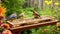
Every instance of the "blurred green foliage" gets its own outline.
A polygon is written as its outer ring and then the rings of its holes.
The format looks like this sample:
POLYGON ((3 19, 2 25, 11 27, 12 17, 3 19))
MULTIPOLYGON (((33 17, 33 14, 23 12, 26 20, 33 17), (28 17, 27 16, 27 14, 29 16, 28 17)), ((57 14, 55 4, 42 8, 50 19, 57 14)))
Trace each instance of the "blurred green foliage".
POLYGON ((22 8, 23 3, 24 5, 25 0, 2 0, 3 7, 4 5, 7 9, 6 16, 8 16, 13 13, 16 12, 18 14, 20 14, 21 13, 23 9, 22 8))

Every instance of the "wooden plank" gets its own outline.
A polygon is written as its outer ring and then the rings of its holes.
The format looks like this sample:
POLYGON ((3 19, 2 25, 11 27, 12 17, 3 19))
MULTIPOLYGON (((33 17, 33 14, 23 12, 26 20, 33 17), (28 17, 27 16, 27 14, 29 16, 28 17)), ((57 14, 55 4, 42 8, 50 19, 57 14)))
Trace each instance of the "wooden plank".
POLYGON ((28 24, 40 23, 38 22, 42 23, 40 22, 50 21, 53 19, 49 18, 43 18, 41 19, 25 19, 21 21, 18 19, 14 21, 13 22, 7 21, 7 23, 13 26, 16 25, 28 24), (16 21, 17 23, 14 22, 16 21))
POLYGON ((14 32, 17 31, 26 30, 34 28, 36 28, 49 25, 55 24, 59 21, 56 20, 54 21, 52 21, 41 23, 30 25, 22 26, 14 28, 13 28, 8 29, 14 32))

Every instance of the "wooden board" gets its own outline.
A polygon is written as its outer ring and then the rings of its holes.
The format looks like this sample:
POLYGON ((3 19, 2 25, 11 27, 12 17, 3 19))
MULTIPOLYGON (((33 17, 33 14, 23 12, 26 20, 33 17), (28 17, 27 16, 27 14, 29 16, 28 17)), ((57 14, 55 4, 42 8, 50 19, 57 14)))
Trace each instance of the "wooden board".
POLYGON ((9 24, 13 27, 17 27, 23 25, 28 25, 40 23, 48 21, 46 22, 54 20, 52 18, 48 18, 47 16, 47 18, 45 17, 46 18, 35 19, 36 18, 32 19, 34 18, 28 19, 21 19, 23 20, 18 19, 11 21, 7 21, 8 23, 9 24))
POLYGON ((24 19, 20 20, 20 19, 14 20, 16 21, 21 20, 20 21, 16 23, 13 21, 14 22, 6 21, 12 26, 13 26, 17 24, 18 25, 20 26, 16 27, 12 27, 8 30, 12 30, 10 31, 15 32, 16 30, 16 32, 24 30, 26 30, 34 28, 38 28, 38 27, 50 25, 55 24, 58 22, 57 20, 51 17, 46 16, 48 17, 43 17, 39 19, 34 19, 36 18, 32 19, 33 18, 28 19, 24 19), (26 22, 23 22, 24 21, 26 22), (21 26, 21 24, 22 24, 22 25, 21 26), (25 24, 25 25, 24 26, 24 24, 25 24))
POLYGON ((9 30, 13 31, 11 32, 19 31, 26 30, 34 28, 36 28, 44 26, 56 24, 58 21, 56 19, 55 21, 51 21, 42 23, 39 23, 31 25, 22 26, 14 28, 10 28, 9 30))

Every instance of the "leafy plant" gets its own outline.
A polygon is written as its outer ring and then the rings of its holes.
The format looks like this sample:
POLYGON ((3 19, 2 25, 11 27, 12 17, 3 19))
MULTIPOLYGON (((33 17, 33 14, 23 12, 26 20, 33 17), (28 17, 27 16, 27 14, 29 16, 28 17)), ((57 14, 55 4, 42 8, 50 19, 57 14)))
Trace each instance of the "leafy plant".
POLYGON ((8 16, 13 13, 16 12, 18 14, 20 14, 21 13, 23 9, 22 8, 23 3, 24 5, 25 0, 2 0, 2 4, 7 8, 6 16, 8 16))

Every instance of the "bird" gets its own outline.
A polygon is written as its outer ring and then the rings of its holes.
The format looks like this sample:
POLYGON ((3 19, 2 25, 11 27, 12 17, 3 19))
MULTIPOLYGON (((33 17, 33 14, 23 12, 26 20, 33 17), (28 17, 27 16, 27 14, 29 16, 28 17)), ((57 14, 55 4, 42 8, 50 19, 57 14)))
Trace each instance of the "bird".
POLYGON ((14 18, 18 15, 15 13, 14 13, 10 15, 9 18, 14 18))
POLYGON ((34 18, 40 18, 40 16, 35 9, 33 12, 34 18))
POLYGON ((18 16, 16 15, 18 14, 14 13, 12 14, 6 18, 8 19, 6 20, 13 20, 18 16))

